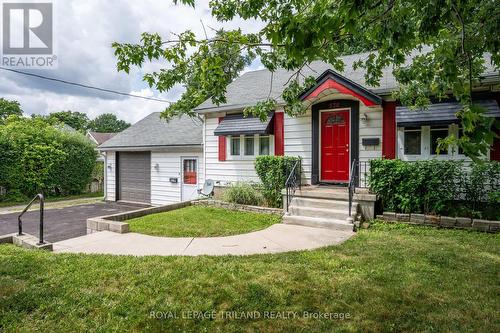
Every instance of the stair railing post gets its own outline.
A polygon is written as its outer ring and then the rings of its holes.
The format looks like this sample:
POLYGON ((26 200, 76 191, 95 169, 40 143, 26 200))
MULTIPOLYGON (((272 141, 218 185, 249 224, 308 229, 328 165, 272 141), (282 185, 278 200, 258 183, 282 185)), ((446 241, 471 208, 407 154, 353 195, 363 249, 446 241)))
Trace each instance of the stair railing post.
POLYGON ((39 194, 40 205, 40 209, 39 213, 40 217, 39 232, 39 243, 37 244, 44 244, 43 235, 44 231, 43 227, 44 221, 44 198, 43 194, 39 194))

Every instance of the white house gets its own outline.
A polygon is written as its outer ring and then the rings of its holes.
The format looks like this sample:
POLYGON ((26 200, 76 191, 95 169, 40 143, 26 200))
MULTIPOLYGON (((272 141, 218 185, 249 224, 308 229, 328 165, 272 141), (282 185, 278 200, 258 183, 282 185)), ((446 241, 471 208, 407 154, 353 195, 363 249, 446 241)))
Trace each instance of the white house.
MULTIPOLYGON (((277 155, 298 156, 302 157, 302 183, 307 184, 344 184, 349 181, 353 163, 360 164, 375 158, 399 158, 405 160, 430 159, 458 159, 465 158, 455 146, 437 155, 435 151, 437 139, 447 136, 450 132, 460 136, 459 122, 455 115, 461 106, 452 100, 437 101, 425 112, 416 112, 399 105, 392 97, 392 92, 398 88, 390 67, 384 70, 378 87, 366 85, 363 69, 353 70, 353 63, 365 55, 344 56, 345 70, 341 73, 334 72, 325 62, 313 62, 303 71, 305 76, 312 75, 316 77, 316 85, 300 96, 307 107, 307 113, 292 118, 283 112, 284 103, 281 94, 292 73, 285 70, 278 70, 272 74, 267 70, 247 72, 227 86, 226 104, 214 105, 209 99, 195 109, 202 121, 184 117, 167 123, 159 118, 158 114, 153 114, 106 142, 100 149, 106 152, 107 185, 106 196, 108 200, 124 200, 144 202, 156 205, 190 199, 196 196, 195 187, 200 187, 205 179, 213 179, 218 187, 239 181, 260 182, 253 165, 257 155, 277 155), (279 104, 264 123, 254 117, 243 117, 243 109, 270 97, 275 98, 279 104)), ((500 118, 499 74, 488 63, 480 85, 474 88, 474 101, 486 107, 488 116, 500 118)), ((500 161, 500 140, 496 139, 488 158, 500 161)))

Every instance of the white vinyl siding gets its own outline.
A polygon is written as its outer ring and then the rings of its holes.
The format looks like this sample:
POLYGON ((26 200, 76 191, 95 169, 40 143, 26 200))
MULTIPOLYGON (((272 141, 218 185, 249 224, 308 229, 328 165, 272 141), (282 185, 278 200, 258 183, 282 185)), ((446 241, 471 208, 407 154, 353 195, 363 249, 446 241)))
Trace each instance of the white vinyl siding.
MULTIPOLYGON (((205 120, 204 137, 206 178, 214 180, 217 185, 227 185, 232 182, 245 181, 260 182, 259 178, 256 173, 254 167, 254 157, 247 156, 246 159, 243 155, 240 159, 232 159, 229 148, 230 148, 229 140, 227 139, 227 146, 226 161, 218 161, 218 136, 214 136, 214 131, 218 125, 218 118, 220 115, 206 115, 205 120)), ((240 153, 244 153, 242 149, 240 153)))
POLYGON ((106 177, 106 201, 116 201, 116 194, 115 196, 116 188, 116 156, 115 152, 109 151, 111 152, 106 152, 106 163, 105 167, 106 177))
POLYGON ((167 152, 151 152, 151 204, 155 206, 178 202, 181 202, 181 188, 182 184, 181 165, 181 157, 196 157, 198 160, 197 180, 199 189, 203 186, 204 181, 203 158, 203 152, 177 152, 173 153, 167 152), (171 183, 169 178, 177 178, 178 182, 176 183, 171 183))
POLYGON ((312 123, 311 112, 309 109, 306 114, 296 117, 291 117, 285 114, 284 119, 284 148, 286 156, 300 156, 302 159, 302 182, 309 184, 311 183, 312 153, 312 123))

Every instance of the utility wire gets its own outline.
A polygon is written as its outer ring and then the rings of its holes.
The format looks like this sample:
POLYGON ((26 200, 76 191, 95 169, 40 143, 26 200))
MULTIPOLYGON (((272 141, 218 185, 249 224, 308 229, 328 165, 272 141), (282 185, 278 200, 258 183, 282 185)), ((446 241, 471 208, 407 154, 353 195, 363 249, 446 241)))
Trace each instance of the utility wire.
POLYGON ((27 76, 34 77, 41 79, 52 81, 84 88, 89 89, 110 93, 131 97, 138 98, 160 102, 169 103, 174 103, 167 100, 151 97, 142 96, 108 89, 102 88, 97 87, 79 83, 69 81, 50 77, 45 76, 21 71, 9 68, 0 67, 1 70, 7 71, 27 76))

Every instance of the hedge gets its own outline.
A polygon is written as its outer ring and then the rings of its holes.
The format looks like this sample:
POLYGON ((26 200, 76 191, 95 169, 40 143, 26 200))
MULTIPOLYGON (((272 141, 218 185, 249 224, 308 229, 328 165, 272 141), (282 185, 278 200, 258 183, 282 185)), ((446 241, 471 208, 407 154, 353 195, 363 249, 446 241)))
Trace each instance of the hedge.
POLYGON ((280 208, 282 207, 282 197, 281 192, 285 185, 286 179, 294 164, 298 161, 299 157, 281 156, 257 156, 255 163, 255 169, 262 183, 262 190, 264 198, 267 202, 268 206, 280 208))
POLYGON ((468 164, 458 161, 443 161, 433 160, 412 162, 378 159, 370 162, 369 186, 371 191, 377 194, 381 201, 384 210, 407 213, 444 214, 457 216, 462 215, 476 217, 496 219, 500 218, 499 206, 500 182, 500 162, 486 162, 468 164))
POLYGON ((94 147, 82 134, 64 132, 55 128, 40 118, 32 119, 11 117, 0 128, 0 185, 7 189, 6 200, 19 200, 39 192, 47 194, 74 194, 81 193, 89 182, 97 157, 94 147))

